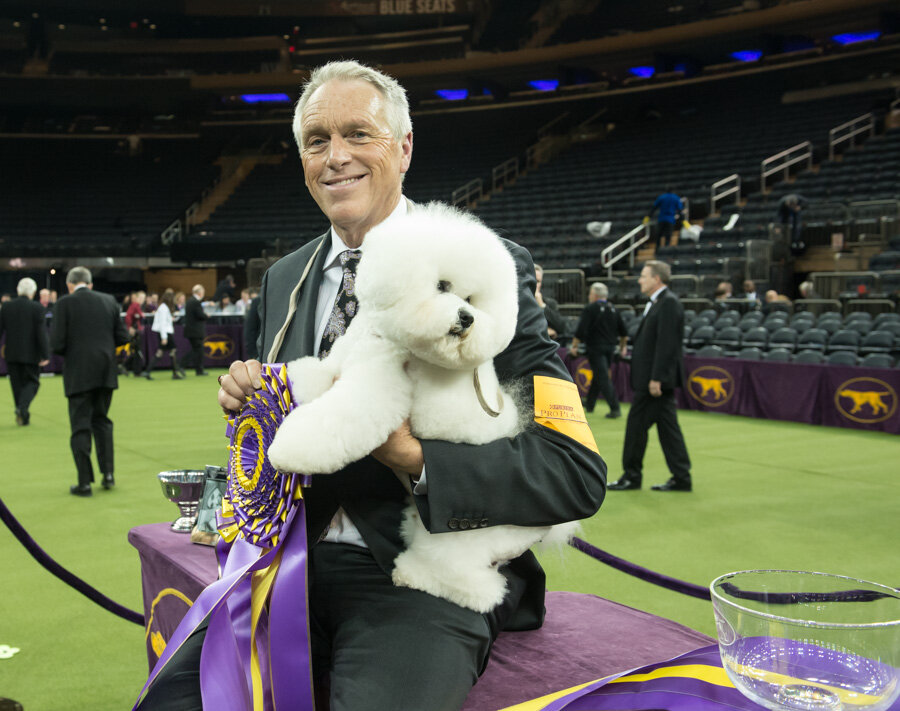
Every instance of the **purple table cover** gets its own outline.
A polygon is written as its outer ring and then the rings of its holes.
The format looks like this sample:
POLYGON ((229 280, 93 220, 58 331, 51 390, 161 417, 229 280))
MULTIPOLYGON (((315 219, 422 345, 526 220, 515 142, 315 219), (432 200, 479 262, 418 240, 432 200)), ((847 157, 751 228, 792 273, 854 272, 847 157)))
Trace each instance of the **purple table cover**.
MULTIPOLYGON (((463 711, 493 711, 556 691, 646 664, 670 658, 714 642, 711 638, 672 621, 595 596, 568 592, 549 592, 546 601, 547 614, 544 626, 536 631, 502 633, 495 644, 487 669, 468 697, 463 711)), ((188 608, 184 598, 193 601, 205 586, 217 578, 214 549, 190 543, 188 535, 173 533, 168 523, 141 525, 130 530, 128 539, 140 553, 145 614, 149 623, 147 637, 148 660, 152 668, 157 658, 152 641, 158 646, 169 638, 188 608)))
MULTIPOLYGON (((900 435, 900 368, 884 369, 807 364, 764 362, 725 358, 701 358, 685 355, 686 388, 676 390, 676 402, 679 408, 778 420, 878 431, 900 435)), ((627 403, 634 399, 630 383, 630 363, 618 362, 612 366, 612 378, 618 397, 627 403)), ((589 364, 584 357, 572 358, 566 354, 563 359, 582 393, 586 394, 591 376, 589 364)))

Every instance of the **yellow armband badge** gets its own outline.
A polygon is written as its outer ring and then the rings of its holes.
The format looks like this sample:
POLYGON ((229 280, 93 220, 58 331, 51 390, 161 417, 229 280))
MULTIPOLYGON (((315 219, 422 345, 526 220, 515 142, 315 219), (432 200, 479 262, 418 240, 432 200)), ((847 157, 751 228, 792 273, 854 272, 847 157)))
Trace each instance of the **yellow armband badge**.
POLYGON ((535 422, 550 429, 560 432, 598 454, 600 454, 585 416, 577 387, 574 383, 560 379, 544 376, 534 376, 534 396, 535 422))

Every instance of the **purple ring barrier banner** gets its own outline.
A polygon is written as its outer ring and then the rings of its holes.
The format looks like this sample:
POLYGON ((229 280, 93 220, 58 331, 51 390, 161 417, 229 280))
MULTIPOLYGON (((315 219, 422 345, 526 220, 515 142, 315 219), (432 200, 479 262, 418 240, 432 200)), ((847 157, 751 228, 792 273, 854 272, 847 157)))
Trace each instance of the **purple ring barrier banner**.
MULTIPOLYGON (((203 345, 204 355, 203 363, 204 367, 227 368, 234 360, 244 360, 243 326, 240 322, 236 324, 206 325, 203 345)), ((159 344, 159 335, 150 330, 148 322, 142 331, 141 340, 145 358, 144 363, 148 363, 159 344)), ((179 358, 189 351, 190 344, 183 336, 183 325, 175 325, 174 338, 179 358)), ((64 358, 51 354, 50 363, 41 369, 41 373, 62 373, 64 358)), ((8 374, 7 363, 3 357, 6 334, 0 337, 0 376, 8 374)), ((171 360, 166 352, 155 365, 156 369, 166 369, 171 367, 171 360)))
MULTIPOLYGON (((675 392, 678 408, 821 425, 851 428, 900 434, 900 369, 884 369, 754 361, 725 358, 703 358, 685 356, 686 387, 675 392)), ((621 401, 632 402, 633 394, 630 384, 630 364, 620 361, 612 365, 612 380, 621 401)), ((592 377, 587 358, 564 355, 563 360, 584 395, 592 377)))

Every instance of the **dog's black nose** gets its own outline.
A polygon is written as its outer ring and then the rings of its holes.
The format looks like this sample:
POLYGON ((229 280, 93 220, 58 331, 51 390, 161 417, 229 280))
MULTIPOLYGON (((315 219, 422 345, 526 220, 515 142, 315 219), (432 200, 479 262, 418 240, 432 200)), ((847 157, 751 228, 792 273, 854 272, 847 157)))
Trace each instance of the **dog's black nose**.
POLYGON ((459 309, 458 314, 459 322, 463 330, 467 329, 471 326, 474 321, 474 316, 468 312, 463 309, 459 309))

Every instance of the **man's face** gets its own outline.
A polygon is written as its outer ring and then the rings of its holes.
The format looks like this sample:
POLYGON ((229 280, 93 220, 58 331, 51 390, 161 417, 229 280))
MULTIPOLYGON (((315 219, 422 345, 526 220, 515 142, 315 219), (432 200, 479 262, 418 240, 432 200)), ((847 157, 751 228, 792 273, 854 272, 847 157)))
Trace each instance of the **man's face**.
POLYGON ((536 280, 536 291, 540 291, 542 286, 542 277, 543 273, 542 270, 535 270, 536 280))
POLYGON ((206 290, 201 287, 195 292, 194 292, 197 299, 202 301, 205 295, 205 291, 206 290))
POLYGON ((41 290, 39 293, 39 300, 41 304, 45 306, 49 304, 50 300, 50 292, 47 290, 41 290))
POLYGON ((301 160, 304 170, 306 184, 312 196, 342 237, 346 235, 361 241, 367 231, 389 216, 401 197, 402 176, 409 168, 412 149, 412 133, 408 134, 399 145, 392 135, 386 117, 384 98, 374 86, 361 80, 348 81, 332 80, 315 91, 306 106, 302 122, 301 160))
POLYGON ((651 296, 662 284, 660 278, 652 273, 650 267, 645 266, 642 270, 638 280, 642 295, 651 296))

